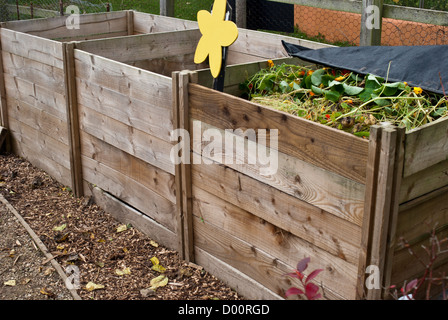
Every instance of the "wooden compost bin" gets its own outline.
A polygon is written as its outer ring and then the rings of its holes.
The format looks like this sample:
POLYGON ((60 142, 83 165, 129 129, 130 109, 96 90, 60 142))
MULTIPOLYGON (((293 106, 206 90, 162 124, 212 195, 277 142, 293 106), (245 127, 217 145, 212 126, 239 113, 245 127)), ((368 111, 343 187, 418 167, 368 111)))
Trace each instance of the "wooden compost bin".
MULTIPOLYGON (((185 242, 179 228, 182 224, 180 197, 182 193, 179 167, 170 160, 170 153, 175 141, 171 141, 171 131, 178 127, 177 106, 177 77, 171 77, 173 71, 207 68, 207 64, 197 65, 193 63, 194 52, 201 35, 195 22, 125 11, 111 13, 80 16, 81 29, 69 30, 65 29, 65 18, 59 18, 6 23, 0 30, 3 61, 2 126, 9 128, 12 150, 72 189, 77 196, 93 195, 97 203, 121 220, 130 223, 167 247, 179 249, 183 256, 185 242)), ((229 51, 228 65, 287 56, 281 45, 281 39, 312 47, 323 46, 312 42, 244 30, 240 30, 240 37, 229 51), (276 39, 275 44, 263 43, 267 39, 276 39)))
POLYGON ((69 86, 67 82, 67 75, 69 71, 66 49, 68 41, 115 37, 127 35, 161 32, 197 28, 197 23, 183 20, 129 11, 120 11, 107 13, 79 15, 79 29, 67 29, 66 24, 67 17, 5 22, 1 24, 0 34, 2 55, 1 60, 1 125, 9 129, 12 139, 10 140, 12 149, 15 153, 26 158, 65 185, 72 187, 76 194, 82 193, 74 181, 81 173, 73 164, 73 152, 77 152, 78 146, 71 146, 72 140, 69 133, 72 120, 67 112, 69 105, 69 86))
MULTIPOLYGON (((400 237, 404 237, 418 254, 422 254, 421 244, 428 245, 431 228, 435 226, 439 240, 448 235, 448 119, 440 120, 405 134, 401 128, 376 126, 371 129, 370 141, 365 139, 239 98, 235 87, 250 75, 267 66, 266 62, 234 66, 226 71, 228 94, 210 90, 207 72, 182 72, 179 76, 179 107, 181 118, 180 126, 200 135, 212 128, 225 135, 224 130, 242 129, 239 136, 251 129, 278 130, 278 147, 273 149, 257 139, 257 148, 268 146, 271 152, 278 152, 278 171, 268 176, 260 175, 260 166, 256 164, 228 164, 223 157, 225 150, 210 157, 204 151, 211 141, 191 138, 191 164, 182 168, 184 230, 189 258, 233 285, 240 293, 251 298, 269 299, 282 297, 285 290, 291 286, 291 280, 284 275, 294 269, 298 261, 305 257, 312 258, 307 272, 321 268, 325 270, 316 278, 327 299, 368 299, 391 298, 386 289, 393 283, 400 288, 405 281, 422 275, 424 267, 401 245, 400 237), (381 282, 379 289, 367 289, 365 283, 372 269, 365 269, 370 265, 377 265, 381 282), (213 162, 198 164, 198 160, 213 162)), ((448 271, 448 260, 446 255, 435 264, 437 271, 448 271)), ((288 63, 304 63, 292 58, 288 63)))

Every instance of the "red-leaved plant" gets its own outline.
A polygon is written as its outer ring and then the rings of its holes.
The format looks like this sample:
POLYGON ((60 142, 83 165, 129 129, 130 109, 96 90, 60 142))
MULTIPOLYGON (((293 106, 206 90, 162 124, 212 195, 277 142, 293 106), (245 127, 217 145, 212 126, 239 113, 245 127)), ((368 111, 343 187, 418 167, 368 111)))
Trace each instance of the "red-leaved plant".
POLYGON ((299 279, 302 285, 302 290, 301 288, 293 287, 289 288, 285 293, 285 296, 288 297, 292 295, 305 296, 309 300, 315 300, 321 298, 321 294, 319 292, 319 287, 315 284, 310 281, 315 278, 323 269, 317 269, 313 271, 306 277, 303 273, 307 268, 311 258, 307 257, 298 262, 297 267, 292 273, 288 273, 287 276, 291 276, 291 277, 299 279))

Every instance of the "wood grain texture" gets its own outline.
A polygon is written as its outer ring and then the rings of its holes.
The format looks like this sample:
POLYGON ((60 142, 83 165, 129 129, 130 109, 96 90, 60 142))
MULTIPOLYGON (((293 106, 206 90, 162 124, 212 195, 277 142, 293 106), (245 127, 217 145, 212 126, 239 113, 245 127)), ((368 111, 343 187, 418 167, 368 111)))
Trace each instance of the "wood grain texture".
POLYGON ((191 29, 198 29, 198 25, 196 21, 192 21, 157 15, 150 14, 134 11, 134 34, 145 33, 154 33, 158 32, 171 31, 191 29))
POLYGON ((19 56, 45 64, 61 69, 63 68, 63 53, 62 44, 59 42, 46 39, 36 36, 7 29, 1 28, 0 30, 2 42, 2 50, 13 54, 19 56))
POLYGON ((174 174, 174 165, 170 159, 170 155, 172 144, 150 135, 142 131, 133 128, 111 118, 101 114, 83 105, 79 105, 79 110, 80 128, 91 135, 112 145, 144 161, 169 173, 174 174))
POLYGON ((133 98, 83 79, 76 78, 77 92, 77 99, 79 103, 88 107, 103 115, 110 117, 126 125, 142 131, 165 141, 170 142, 171 132, 173 129, 173 117, 172 112, 165 107, 160 107, 156 105, 152 104, 151 100, 144 101, 133 98))
POLYGON ((193 131, 200 131, 202 139, 198 140, 195 133, 191 141, 194 153, 200 154, 207 159, 216 161, 244 174, 328 212, 359 225, 363 215, 365 185, 364 185, 310 164, 306 162, 260 144, 260 139, 272 139, 272 137, 265 137, 262 132, 254 132, 258 141, 250 142, 257 161, 253 165, 249 159, 249 141, 243 137, 249 132, 231 132, 222 130, 194 119, 190 119, 190 125, 193 131), (222 147, 218 150, 214 147, 212 160, 207 152, 210 142, 208 138, 204 138, 204 133, 213 130, 221 136, 222 147), (258 158, 259 154, 269 155, 269 164, 261 164, 258 158), (232 150, 226 150, 230 144, 231 139, 233 146, 232 150), (244 145, 244 150, 237 149, 236 145, 244 145), (266 174, 264 170, 273 172, 266 174))
POLYGON ((116 61, 127 63, 135 61, 150 59, 157 59, 169 56, 174 56, 183 55, 189 53, 194 53, 198 42, 202 35, 198 29, 192 30, 173 31, 130 36, 118 37, 80 42, 76 44, 77 49, 92 53, 116 61))
POLYGON ((4 72, 10 75, 33 82, 60 94, 65 94, 64 82, 64 74, 62 69, 45 64, 26 58, 2 51, 3 64, 4 72))
MULTIPOLYGON (((276 257, 265 252, 256 246, 231 235, 223 230, 211 224, 201 222, 200 219, 194 217, 195 245, 210 254, 242 272, 256 281, 259 282, 277 294, 283 296, 285 291, 290 287, 290 279, 284 275, 292 271, 295 265, 289 265, 282 261, 276 257)), ((343 286, 334 291, 328 286, 324 286, 324 291, 336 299, 350 299, 350 292, 354 292, 349 282, 345 282, 343 286), (344 291, 348 288, 347 292, 344 291)), ((327 275, 333 273, 333 280, 337 279, 339 275, 339 270, 333 269, 327 269, 327 275)), ((322 267, 322 265, 312 259, 309 265, 310 270, 322 267)), ((305 257, 307 252, 303 251, 300 255, 295 257, 297 261, 305 257)))
POLYGON ((406 136, 406 153, 405 160, 404 177, 407 177, 422 170, 434 165, 448 160, 448 119, 440 119, 434 122, 421 127, 410 132, 406 136))
POLYGON ((208 123, 221 129, 236 129, 240 128, 244 130, 248 128, 256 130, 261 129, 278 130, 278 150, 282 152, 314 165, 333 172, 358 182, 365 183, 367 157, 368 151, 368 141, 356 137, 350 134, 281 112, 222 93, 218 93, 210 89, 192 83, 189 88, 189 95, 190 113, 192 118, 208 123))
POLYGON ((172 87, 171 78, 147 71, 122 63, 105 58, 76 49, 74 53, 75 59, 76 77, 117 92, 130 98, 145 101, 157 106, 166 108, 171 111, 172 105, 172 87))
POLYGON ((103 141, 92 136, 85 132, 81 131, 82 155, 94 160, 132 179, 170 201, 176 204, 176 196, 174 176, 135 157, 103 141))
POLYGON ((358 248, 361 236, 359 227, 352 223, 328 213, 320 209, 271 187, 228 168, 218 165, 194 165, 192 173, 193 185, 205 189, 210 193, 268 222, 313 244, 330 252, 335 256, 356 264, 358 256, 358 248))
POLYGON ((22 102, 30 106, 38 112, 44 112, 53 116, 60 120, 66 121, 66 107, 65 95, 56 92, 48 88, 42 86, 38 83, 34 83, 27 80, 4 73, 4 77, 6 92, 8 93, 7 97, 13 105, 17 102, 22 102))
POLYGON ((92 192, 95 202, 99 206, 120 222, 124 224, 130 224, 146 235, 160 244, 170 249, 176 249, 176 236, 173 232, 149 217, 115 197, 97 187, 92 187, 92 192))
POLYGON ((106 166, 98 161, 82 156, 83 172, 85 179, 90 183, 94 184, 135 208, 172 231, 175 230, 175 215, 176 206, 170 201, 148 188, 127 176, 106 166))
POLYGON ((67 16, 58 17, 46 19, 39 19, 19 21, 11 21, 4 24, 4 27, 43 38, 64 40, 66 38, 74 38, 85 37, 90 35, 101 34, 103 38, 109 34, 113 34, 117 32, 127 32, 127 26, 126 11, 118 11, 114 12, 89 14, 83 14, 79 15, 80 29, 68 29, 66 25, 67 16))

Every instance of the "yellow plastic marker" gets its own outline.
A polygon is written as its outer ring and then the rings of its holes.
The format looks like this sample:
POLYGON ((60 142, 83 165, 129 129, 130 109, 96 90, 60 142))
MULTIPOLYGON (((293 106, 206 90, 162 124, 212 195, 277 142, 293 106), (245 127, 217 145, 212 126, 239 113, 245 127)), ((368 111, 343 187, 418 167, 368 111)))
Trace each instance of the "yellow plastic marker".
POLYGON ((212 13, 205 10, 199 11, 197 15, 199 27, 202 36, 197 46, 194 59, 194 62, 198 64, 204 62, 209 56, 209 63, 212 75, 216 79, 219 75, 222 64, 222 47, 227 47, 234 43, 238 37, 238 30, 236 25, 231 21, 225 21, 226 7, 226 0, 215 0, 213 6, 212 13))

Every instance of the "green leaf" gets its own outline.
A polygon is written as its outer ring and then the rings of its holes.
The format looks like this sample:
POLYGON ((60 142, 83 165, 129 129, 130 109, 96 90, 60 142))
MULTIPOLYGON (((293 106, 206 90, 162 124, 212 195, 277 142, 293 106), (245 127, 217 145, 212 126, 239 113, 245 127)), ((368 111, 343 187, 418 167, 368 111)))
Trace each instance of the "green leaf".
POLYGON ((319 94, 319 95, 324 93, 324 90, 316 86, 312 85, 311 88, 312 92, 316 93, 314 94, 319 94))
POLYGON ((66 224, 63 224, 59 226, 53 228, 54 231, 62 231, 66 228, 66 224))
POLYGON ((279 87, 282 93, 290 92, 291 88, 288 83, 284 80, 280 82, 279 87))
POLYGON ((362 131, 364 132, 356 132, 353 134, 359 137, 367 137, 367 139, 370 135, 370 132, 362 131))
POLYGON ((154 290, 160 287, 166 286, 168 283, 168 279, 165 275, 161 275, 151 280, 150 283, 151 286, 150 289, 154 290))
POLYGON ((324 69, 320 69, 315 71, 314 71, 311 76, 311 83, 316 86, 320 86, 322 83, 322 77, 325 73, 325 71, 324 69))
POLYGON ((325 97, 326 99, 334 102, 338 102, 340 98, 341 94, 339 92, 331 90, 326 90, 325 93, 325 97))
POLYGON ((309 75, 307 76, 306 76, 303 82, 304 86, 304 88, 309 89, 311 89, 312 84, 311 80, 311 76, 309 75))
POLYGON ((344 83, 343 85, 344 91, 346 94, 352 96, 360 94, 364 89, 360 87, 355 86, 351 86, 344 83))

